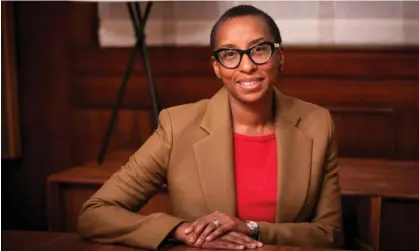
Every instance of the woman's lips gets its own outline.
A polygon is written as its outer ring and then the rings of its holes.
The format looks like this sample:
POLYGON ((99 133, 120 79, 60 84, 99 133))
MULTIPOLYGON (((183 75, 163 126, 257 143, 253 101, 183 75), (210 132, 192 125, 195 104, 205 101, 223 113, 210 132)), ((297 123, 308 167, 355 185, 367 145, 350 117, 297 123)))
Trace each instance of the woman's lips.
POLYGON ((256 79, 242 80, 241 80, 237 82, 241 87, 247 90, 252 90, 256 89, 262 85, 263 79, 261 78, 256 79))

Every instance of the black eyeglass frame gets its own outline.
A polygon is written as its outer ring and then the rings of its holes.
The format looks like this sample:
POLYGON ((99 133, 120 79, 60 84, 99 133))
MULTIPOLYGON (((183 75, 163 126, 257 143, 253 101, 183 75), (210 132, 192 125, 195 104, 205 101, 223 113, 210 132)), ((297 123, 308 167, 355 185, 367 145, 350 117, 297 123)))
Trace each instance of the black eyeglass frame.
POLYGON ((274 53, 276 48, 280 48, 280 43, 276 43, 268 41, 264 41, 264 42, 259 43, 245 50, 236 49, 230 48, 221 48, 213 52, 213 55, 217 61, 218 62, 224 67, 229 69, 233 69, 237 68, 240 64, 242 60, 244 54, 246 54, 253 63, 257 65, 262 65, 266 63, 271 58, 274 53), (255 48, 262 45, 267 45, 265 44, 270 45, 271 49, 271 54, 267 59, 267 60, 261 63, 258 63, 254 61, 250 55, 250 52, 255 48), (228 50, 237 51, 235 52, 239 53, 240 57, 239 61, 235 67, 228 67, 223 64, 219 58, 219 53, 223 51, 227 51, 228 50))

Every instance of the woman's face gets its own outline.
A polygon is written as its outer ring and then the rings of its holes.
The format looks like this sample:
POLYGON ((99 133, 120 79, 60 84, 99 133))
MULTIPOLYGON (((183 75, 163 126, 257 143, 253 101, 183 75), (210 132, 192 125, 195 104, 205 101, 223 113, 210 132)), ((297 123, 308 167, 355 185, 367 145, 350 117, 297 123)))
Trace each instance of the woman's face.
MULTIPOLYGON (((213 67, 216 74, 221 77, 224 85, 229 92, 231 97, 243 103, 255 103, 261 100, 269 91, 276 80, 282 64, 282 51, 277 48, 269 60, 265 63, 261 65, 257 65, 250 60, 248 55, 244 54, 240 63, 236 68, 232 69, 227 68, 222 65, 213 57, 212 62, 213 67)), ((244 16, 230 19, 224 22, 218 29, 216 36, 215 50, 222 48, 229 48, 245 50, 264 41, 275 42, 267 25, 262 18, 255 16, 244 16)))

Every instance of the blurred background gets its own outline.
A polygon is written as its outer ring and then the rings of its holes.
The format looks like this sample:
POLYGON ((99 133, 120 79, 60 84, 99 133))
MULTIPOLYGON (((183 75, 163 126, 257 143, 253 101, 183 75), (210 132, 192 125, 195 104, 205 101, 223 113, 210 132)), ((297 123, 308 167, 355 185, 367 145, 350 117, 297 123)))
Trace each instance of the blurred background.
MULTIPOLYGON (((350 238, 361 240, 372 250, 418 250, 419 246, 419 139, 419 2, 401 1, 378 2, 356 1, 292 1, 270 2, 257 1, 197 2, 168 1, 154 3, 145 30, 148 52, 160 109, 211 97, 222 85, 214 76, 210 62, 209 34, 213 24, 224 11, 235 5, 245 3, 261 8, 275 19, 282 34, 285 57, 284 73, 278 87, 281 92, 324 106, 332 111, 338 136, 340 158, 350 160, 343 171, 345 220, 350 238)), ((154 117, 152 103, 143 62, 138 54, 110 141, 104 164, 98 166, 96 162, 135 39, 126 4, 122 2, 2 2, 2 165, 1 169, 2 195, 2 229, 19 229, 65 231, 75 231, 77 215, 81 205, 150 135, 154 129, 154 117)), ((161 210, 169 210, 163 189, 143 212, 148 213, 161 210)), ((140 4, 144 11, 146 2, 140 4)))

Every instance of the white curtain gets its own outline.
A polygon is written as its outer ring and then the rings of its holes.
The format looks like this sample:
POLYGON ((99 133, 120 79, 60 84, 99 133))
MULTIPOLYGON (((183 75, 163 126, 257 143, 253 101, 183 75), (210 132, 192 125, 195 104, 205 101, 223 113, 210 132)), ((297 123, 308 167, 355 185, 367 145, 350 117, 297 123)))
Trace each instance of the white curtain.
MULTIPOLYGON (((263 10, 272 16, 276 22, 282 34, 284 44, 289 45, 419 45, 419 2, 403 1, 380 2, 376 1, 369 2, 363 1, 265 1, 230 1, 226 2, 208 1, 202 2, 174 1, 156 2, 153 7, 146 27, 147 45, 209 45, 209 35, 212 25, 224 11, 233 6, 240 4, 250 4, 263 10)), ((124 47, 131 46, 134 41, 133 31, 125 2, 99 2, 99 19, 100 21, 99 36, 101 47, 124 47)), ((141 2, 144 9, 145 3, 141 2)))

